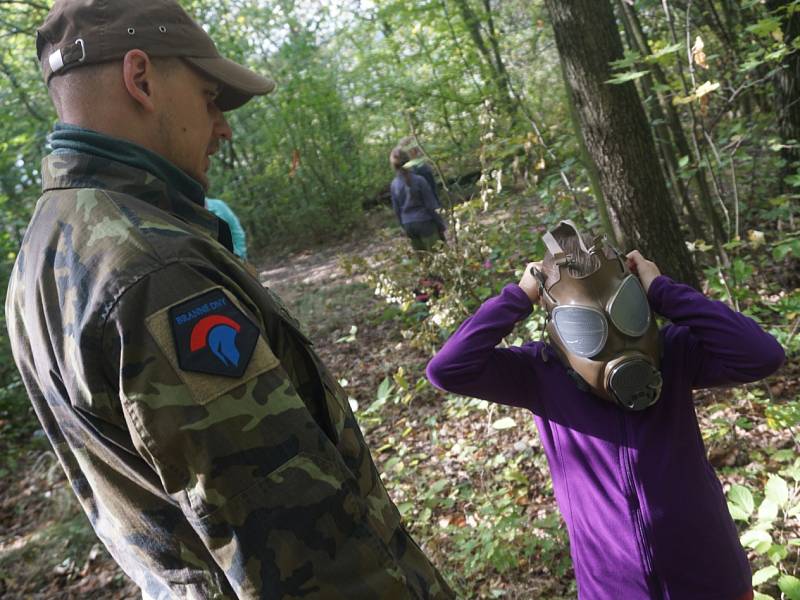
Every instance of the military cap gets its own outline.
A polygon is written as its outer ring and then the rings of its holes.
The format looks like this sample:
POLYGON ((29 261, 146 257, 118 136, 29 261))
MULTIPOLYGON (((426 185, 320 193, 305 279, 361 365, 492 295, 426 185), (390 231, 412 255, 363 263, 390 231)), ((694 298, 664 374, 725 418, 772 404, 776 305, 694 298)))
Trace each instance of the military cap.
POLYGON ((128 51, 138 48, 153 57, 179 57, 223 86, 216 103, 222 111, 231 110, 242 105, 254 96, 267 94, 275 88, 274 82, 220 55, 211 37, 186 12, 176 0, 56 0, 44 23, 37 31, 37 53, 45 81, 74 68, 123 58, 128 51))

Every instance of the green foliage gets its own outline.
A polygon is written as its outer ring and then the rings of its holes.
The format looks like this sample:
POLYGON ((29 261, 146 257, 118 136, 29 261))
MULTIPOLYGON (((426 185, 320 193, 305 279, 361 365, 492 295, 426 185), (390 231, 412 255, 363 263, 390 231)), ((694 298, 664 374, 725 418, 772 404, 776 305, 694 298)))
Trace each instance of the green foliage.
POLYGON ((792 465, 781 470, 779 474, 769 474, 761 486, 751 488, 743 485, 732 485, 728 492, 728 506, 732 517, 743 525, 744 530, 741 536, 741 543, 757 557, 756 566, 760 566, 754 570, 752 583, 759 599, 774 598, 782 592, 789 599, 797 592, 797 563, 800 538, 794 537, 798 534, 792 527, 792 523, 800 514, 800 459, 795 459, 792 465))
MULTIPOLYGON (((3 18, 0 22, 3 50, 0 60, 0 99, 3 109, 0 119, 0 289, 5 290, 34 203, 40 189, 40 164, 44 151, 45 137, 54 118, 36 63, 32 59, 35 55, 34 29, 43 20, 45 12, 41 6, 22 3, 13 3, 3 9, 3 18)), ((7 418, 24 416, 19 427, 20 433, 28 434, 29 406, 14 365, 7 335, 6 317, 4 311, 0 316, 0 430, 4 435, 16 433, 7 418)))
MULTIPOLYGON (((447 185, 448 244, 429 256, 411 256, 402 234, 367 260, 349 261, 353 273, 362 274, 385 304, 367 326, 333 309, 364 286, 308 291, 300 301, 309 313, 326 320, 324 330, 343 352, 357 348, 373 325, 399 330, 403 348, 411 345, 429 355, 482 301, 519 279, 527 262, 542 256, 541 233, 565 216, 597 231, 599 222, 570 122, 553 37, 542 2, 454 0, 305 3, 295 0, 189 0, 185 3, 208 27, 223 54, 274 76, 278 91, 229 115, 236 140, 223 148, 213 167, 210 195, 225 198, 241 217, 257 255, 325 242, 344 235, 364 236, 364 208, 386 203, 385 191, 392 176, 386 156, 400 137, 415 133, 447 185), (430 296, 420 303, 415 290, 430 296)), ((797 54, 800 41, 785 39, 786 20, 800 9, 800 0, 792 0, 771 13, 765 1, 664 3, 647 0, 634 3, 650 52, 629 49, 614 65, 610 84, 636 85, 651 116, 655 138, 676 157, 670 186, 687 232, 692 225, 686 208, 693 208, 706 231, 687 234, 698 267, 706 274, 707 293, 753 316, 783 344, 791 363, 800 349, 800 239, 797 232, 800 174, 786 155, 799 141, 778 137, 775 82, 785 60, 797 54), (659 128, 667 119, 655 107, 673 106, 689 148, 677 151, 676 130, 659 128), (703 208, 698 180, 705 180, 712 209, 703 208), (673 12, 674 35, 662 10, 667 3, 673 12), (711 215, 718 217, 721 231, 711 231, 711 215)), ((401 408, 413 414, 433 393, 417 365, 399 361, 373 382, 375 389, 351 400, 364 427, 388 439, 375 455, 388 454, 380 469, 420 491, 417 497, 401 499, 400 507, 415 534, 428 541, 447 536, 448 566, 470 598, 479 587, 487 598, 505 593, 490 578, 539 564, 563 584, 570 576, 565 534, 552 507, 551 491, 531 476, 547 468, 528 452, 506 453, 486 470, 464 466, 469 478, 438 474, 422 488, 411 476, 428 458, 405 447, 408 425, 395 433, 385 415, 401 408), (541 486, 549 508, 530 512, 527 495, 541 486)), ((39 164, 55 117, 35 63, 34 32, 47 10, 38 3, 6 2, 0 22, 0 101, 0 287, 4 288, 39 191, 39 164)), ((749 451, 753 466, 731 469, 730 511, 743 527, 743 541, 756 558, 754 580, 760 598, 797 598, 797 464, 787 468, 786 449, 749 451)), ((782 395, 760 386, 731 395, 712 409, 702 433, 710 444, 740 443, 746 435, 787 433, 797 444, 800 400, 789 383, 782 395), (735 399, 755 413, 729 412, 735 399)), ((41 453, 46 447, 13 365, 3 315, 0 319, 0 430, 6 475, 23 464, 27 451, 41 453)), ((449 399, 445 418, 485 418, 489 435, 513 435, 522 428, 516 415, 498 414, 479 400, 449 399)), ((82 553, 92 536, 69 516, 64 527, 48 530, 24 561, 60 537, 74 537, 82 553)), ((544 315, 537 311, 505 341, 513 345, 541 336, 544 315)), ((435 448, 440 422, 432 417, 425 423, 435 448)), ((462 458, 480 451, 466 442, 452 454, 462 458)))

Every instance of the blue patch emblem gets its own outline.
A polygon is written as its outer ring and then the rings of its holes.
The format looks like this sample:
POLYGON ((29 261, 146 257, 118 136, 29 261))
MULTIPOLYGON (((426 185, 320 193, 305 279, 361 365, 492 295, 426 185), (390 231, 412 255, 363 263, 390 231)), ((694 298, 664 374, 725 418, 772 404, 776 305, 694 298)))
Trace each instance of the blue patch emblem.
POLYGON ((180 368, 187 371, 237 378, 243 375, 251 358, 260 334, 258 329, 230 300, 221 290, 215 290, 201 295, 173 307, 168 312, 180 368))

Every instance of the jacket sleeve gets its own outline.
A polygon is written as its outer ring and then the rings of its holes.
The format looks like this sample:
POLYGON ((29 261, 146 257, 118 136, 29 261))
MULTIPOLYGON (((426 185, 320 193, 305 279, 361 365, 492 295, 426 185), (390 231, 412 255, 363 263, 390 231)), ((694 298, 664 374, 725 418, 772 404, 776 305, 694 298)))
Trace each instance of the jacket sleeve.
POLYGON ((399 589, 383 532, 378 532, 352 472, 298 390, 303 390, 304 376, 298 365, 284 365, 272 350, 252 302, 204 275, 198 268, 184 263, 169 265, 139 280, 121 296, 107 318, 104 334, 109 373, 118 376, 118 394, 135 447, 206 547, 240 598, 297 597, 312 589, 325 597, 346 597, 354 589, 399 589), (199 320, 193 329, 175 330, 175 326, 207 310, 197 299, 211 297, 210 305, 231 305, 243 317, 232 320, 257 328, 257 339, 251 353, 239 337, 208 333, 199 320), (192 348, 201 348, 192 365, 238 363, 245 371, 239 376, 223 376, 185 369, 183 345, 189 335, 192 348))
POLYGON ((402 202, 399 196, 400 192, 397 185, 396 186, 394 180, 390 186, 391 199, 392 207, 397 219, 402 227, 401 206, 402 202))
POLYGON ((666 332, 679 346, 694 389, 753 382, 769 376, 781 366, 785 358, 783 349, 773 337, 762 330, 756 322, 719 301, 712 301, 689 286, 677 283, 665 276, 659 276, 651 284, 648 295, 652 309, 669 319, 678 330, 666 332))
POLYGON ((515 283, 505 287, 500 295, 486 301, 475 314, 464 322, 429 363, 426 370, 429 381, 437 387, 450 392, 483 399, 497 403, 533 409, 537 401, 534 363, 542 349, 541 344, 533 344, 522 347, 504 348, 496 347, 506 335, 510 334, 516 323, 527 317, 532 311, 531 302, 523 290, 515 283))

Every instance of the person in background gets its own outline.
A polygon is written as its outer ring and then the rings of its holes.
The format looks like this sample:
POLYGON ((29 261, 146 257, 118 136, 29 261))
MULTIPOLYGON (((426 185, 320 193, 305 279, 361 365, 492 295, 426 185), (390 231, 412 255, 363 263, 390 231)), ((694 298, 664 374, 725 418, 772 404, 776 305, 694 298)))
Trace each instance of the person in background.
POLYGON ((438 188, 433 170, 429 164, 424 159, 423 153, 414 136, 407 136, 398 142, 398 147, 404 150, 408 153, 410 160, 416 163, 411 168, 412 172, 423 177, 428 184, 434 196, 437 209, 442 207, 438 193, 438 188))
POLYGON ((401 226, 411 240, 412 248, 417 251, 431 251, 435 243, 440 240, 444 241, 445 224, 437 210, 437 202, 429 185, 423 177, 412 172, 406 165, 410 159, 409 154, 399 146, 390 152, 390 163, 395 171, 395 177, 390 186, 392 207, 401 226))
POLYGON ((246 234, 237 216, 225 201, 221 199, 210 198, 206 198, 206 208, 218 217, 227 223, 231 234, 234 253, 242 259, 247 260, 246 234))

